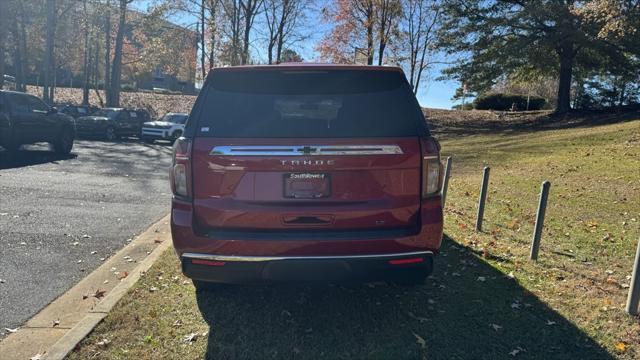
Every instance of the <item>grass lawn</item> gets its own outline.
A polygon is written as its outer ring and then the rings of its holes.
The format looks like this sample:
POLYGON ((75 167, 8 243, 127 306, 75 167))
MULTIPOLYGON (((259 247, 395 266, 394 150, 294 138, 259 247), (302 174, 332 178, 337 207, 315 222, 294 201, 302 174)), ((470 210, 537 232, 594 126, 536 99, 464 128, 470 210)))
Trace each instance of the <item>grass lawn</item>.
POLYGON ((349 359, 354 358, 469 359, 573 359, 640 358, 640 322, 623 312, 636 243, 640 235, 640 120, 618 124, 559 130, 473 135, 442 135, 443 154, 455 156, 446 209, 446 237, 434 273, 424 286, 412 288, 383 283, 344 286, 314 285, 229 286, 196 294, 190 282, 180 274, 178 261, 171 250, 164 255, 69 358, 74 359, 154 359, 158 358, 201 359, 206 352, 214 359, 254 358, 349 359), (552 184, 538 263, 527 261, 539 189, 543 179, 552 184), (481 172, 485 164, 492 167, 483 233, 473 232, 481 172))

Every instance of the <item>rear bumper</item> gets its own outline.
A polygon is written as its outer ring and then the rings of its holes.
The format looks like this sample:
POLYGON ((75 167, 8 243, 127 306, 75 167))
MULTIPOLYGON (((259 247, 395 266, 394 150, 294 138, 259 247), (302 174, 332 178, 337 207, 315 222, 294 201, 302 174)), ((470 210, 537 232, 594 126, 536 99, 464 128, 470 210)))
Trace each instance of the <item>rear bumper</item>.
POLYGON ((190 278, 202 281, 225 283, 249 283, 263 281, 335 281, 358 280, 390 279, 403 276, 407 270, 424 272, 425 276, 431 272, 433 265, 433 252, 426 251, 412 253, 341 256, 290 256, 262 257, 224 256, 208 254, 184 253, 181 258, 183 273, 190 278))
POLYGON ((413 232, 377 231, 375 235, 370 231, 334 236, 318 233, 305 235, 293 231, 289 234, 268 234, 260 236, 230 232, 214 231, 204 233, 197 229, 192 203, 175 197, 172 201, 171 226, 174 247, 182 262, 182 270, 187 276, 197 280, 220 282, 249 282, 263 280, 313 280, 317 278, 382 278, 394 268, 412 268, 430 270, 433 256, 439 252, 443 233, 443 219, 440 197, 423 200, 419 228, 413 232), (394 265, 388 261, 418 257, 423 261, 394 265))

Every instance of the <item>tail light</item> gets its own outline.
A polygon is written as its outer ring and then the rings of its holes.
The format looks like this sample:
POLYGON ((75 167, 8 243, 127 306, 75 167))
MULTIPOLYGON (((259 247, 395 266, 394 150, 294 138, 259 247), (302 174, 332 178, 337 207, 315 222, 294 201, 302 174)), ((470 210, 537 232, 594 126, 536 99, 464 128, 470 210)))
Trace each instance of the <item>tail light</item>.
POLYGON ((422 197, 425 198, 438 195, 440 193, 442 180, 443 167, 440 161, 439 150, 440 152, 440 144, 434 139, 430 137, 421 139, 422 159, 422 197))
POLYGON ((173 161, 170 176, 172 191, 175 195, 187 197, 191 197, 190 172, 190 168, 191 140, 183 137, 181 137, 175 141, 173 152, 173 161))

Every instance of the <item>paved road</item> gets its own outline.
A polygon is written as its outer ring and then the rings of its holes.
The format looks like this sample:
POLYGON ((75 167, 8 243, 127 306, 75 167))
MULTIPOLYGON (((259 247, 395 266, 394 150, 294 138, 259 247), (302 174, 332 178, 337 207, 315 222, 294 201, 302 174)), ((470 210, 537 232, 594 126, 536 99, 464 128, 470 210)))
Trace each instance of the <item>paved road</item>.
POLYGON ((36 145, 21 151, 18 159, 11 161, 0 151, 0 280, 0 339, 5 328, 16 328, 102 263, 101 258, 107 258, 125 245, 127 241, 169 212, 170 189, 167 181, 171 150, 168 144, 143 145, 132 141, 112 143, 97 141, 77 141, 71 156, 60 157, 49 151, 45 145, 36 145))

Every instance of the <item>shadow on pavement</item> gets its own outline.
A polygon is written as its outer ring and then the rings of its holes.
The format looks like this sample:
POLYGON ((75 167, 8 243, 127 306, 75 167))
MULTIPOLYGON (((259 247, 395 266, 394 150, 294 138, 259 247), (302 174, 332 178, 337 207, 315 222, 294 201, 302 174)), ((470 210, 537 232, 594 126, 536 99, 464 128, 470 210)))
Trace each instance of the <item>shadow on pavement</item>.
POLYGON ((66 155, 61 155, 49 150, 32 150, 28 149, 28 150, 23 149, 11 155, 5 151, 0 151, 0 170, 5 169, 17 168, 48 163, 54 163, 61 161, 73 159, 77 157, 77 155, 73 153, 66 155))
POLYGON ((436 270, 424 286, 411 288, 381 283, 343 286, 339 285, 294 285, 224 286, 196 293, 199 309, 210 327, 206 359, 243 358, 320 358, 341 359, 364 358, 404 359, 608 359, 613 357, 573 324, 543 303, 517 283, 475 257, 470 250, 445 237, 442 254, 436 259, 436 270))

